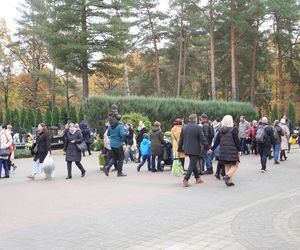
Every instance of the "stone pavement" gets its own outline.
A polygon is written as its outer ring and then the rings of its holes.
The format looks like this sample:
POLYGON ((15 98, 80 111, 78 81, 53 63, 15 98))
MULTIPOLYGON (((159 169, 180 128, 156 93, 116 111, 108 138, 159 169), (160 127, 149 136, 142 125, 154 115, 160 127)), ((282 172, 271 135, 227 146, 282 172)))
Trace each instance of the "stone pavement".
POLYGON ((0 231, 0 249, 38 250, 43 249, 174 249, 227 249, 231 250, 250 249, 300 249, 300 149, 294 148, 288 156, 288 160, 277 166, 269 161, 267 173, 263 174, 259 171, 259 156, 242 156, 242 161, 234 181, 236 186, 227 188, 222 181, 216 180, 214 176, 203 176, 205 183, 187 188, 181 188, 181 178, 171 176, 169 170, 162 173, 151 173, 146 171, 146 165, 142 168, 140 173, 136 173, 136 164, 126 164, 124 170, 129 176, 119 179, 113 171, 108 178, 97 169, 97 153, 83 159, 83 164, 87 171, 86 177, 81 178, 77 167, 73 165, 73 180, 65 180, 66 172, 66 164, 62 156, 54 156, 56 164, 55 180, 49 181, 41 179, 33 181, 27 180, 25 176, 31 172, 32 159, 16 160, 18 167, 11 179, 0 179, 1 214, 0 231))

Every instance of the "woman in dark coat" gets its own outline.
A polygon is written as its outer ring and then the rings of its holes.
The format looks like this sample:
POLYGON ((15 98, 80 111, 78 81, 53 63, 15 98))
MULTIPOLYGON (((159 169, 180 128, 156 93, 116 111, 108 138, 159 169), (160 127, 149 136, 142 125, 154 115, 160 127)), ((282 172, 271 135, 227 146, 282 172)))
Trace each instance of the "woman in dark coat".
POLYGON ((38 125, 38 129, 36 143, 33 144, 32 149, 32 153, 34 156, 34 164, 31 175, 27 177, 33 180, 35 179, 36 174, 40 173, 41 171, 41 166, 40 166, 44 161, 50 150, 51 152, 51 139, 46 126, 43 122, 38 125))
POLYGON ((152 172, 163 171, 161 167, 161 163, 163 154, 164 136, 162 131, 160 127, 161 126, 160 122, 156 121, 154 124, 154 126, 152 132, 150 136, 151 144, 151 152, 152 172), (155 164, 155 160, 157 156, 157 168, 156 170, 155 164))
POLYGON ((66 154, 67 168, 68 174, 66 178, 67 179, 71 179, 72 177, 72 162, 76 162, 75 163, 81 172, 81 177, 84 177, 86 172, 81 163, 81 151, 77 148, 76 144, 79 144, 83 142, 83 137, 81 132, 75 128, 75 126, 72 122, 69 126, 69 130, 66 137, 66 141, 64 147, 66 154))
POLYGON ((222 127, 220 128, 215 140, 214 145, 210 151, 211 154, 219 145, 220 147, 219 159, 225 166, 225 171, 226 175, 224 177, 225 182, 226 186, 234 186, 232 179, 238 167, 239 160, 239 156, 241 153, 241 147, 238 135, 238 128, 233 126, 233 119, 231 115, 226 115, 222 121, 222 127))

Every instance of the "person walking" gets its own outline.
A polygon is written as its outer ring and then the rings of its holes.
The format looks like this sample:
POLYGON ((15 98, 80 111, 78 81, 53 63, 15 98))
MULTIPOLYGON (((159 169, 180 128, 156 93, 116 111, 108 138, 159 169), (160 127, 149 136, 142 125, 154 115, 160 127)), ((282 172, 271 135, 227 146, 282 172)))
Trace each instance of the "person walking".
POLYGON ((204 150, 207 151, 209 147, 207 140, 203 133, 202 127, 197 125, 197 115, 192 113, 189 117, 189 123, 184 126, 182 130, 178 147, 178 152, 184 152, 185 155, 189 156, 190 161, 189 166, 184 178, 183 183, 183 187, 187 187, 190 186, 189 182, 192 172, 196 180, 196 184, 204 183, 200 176, 197 167, 197 162, 202 158, 204 154, 204 150))
POLYGON ((135 162, 135 150, 131 150, 135 148, 134 143, 135 142, 134 135, 134 131, 131 121, 127 122, 125 126, 128 132, 128 134, 125 141, 126 148, 125 151, 125 163, 128 163, 129 159, 133 162, 135 162))
MULTIPOLYGON (((122 122, 118 121, 117 123, 114 123, 114 125, 110 124, 107 134, 110 140, 111 154, 111 158, 109 164, 103 168, 103 170, 106 176, 109 176, 109 171, 111 166, 115 163, 117 164, 117 177, 123 177, 128 176, 122 172, 123 168, 124 156, 123 144, 128 134, 127 130, 124 128, 124 124, 122 122)), ((122 117, 118 117, 119 120, 122 117)))
POLYGON ((151 158, 152 168, 152 172, 163 171, 163 170, 161 167, 161 163, 163 155, 163 147, 165 142, 164 141, 164 135, 161 129, 161 123, 157 121, 156 121, 152 130, 152 132, 150 136, 151 144, 151 158), (157 168, 156 165, 156 156, 157 158, 157 168))
POLYGON ((138 132, 136 141, 138 150, 139 151, 139 155, 137 161, 137 163, 140 163, 141 157, 140 145, 143 139, 143 135, 147 133, 148 133, 148 131, 146 127, 145 126, 143 121, 139 121, 138 132))
MULTIPOLYGON (((200 122, 202 126, 203 132, 209 145, 210 146, 211 146, 214 136, 214 130, 208 120, 208 116, 206 114, 202 114, 200 117, 200 122)), ((203 172, 203 174, 213 174, 213 169, 212 156, 207 153, 207 151, 204 151, 204 160, 206 167, 206 171, 203 172)))
POLYGON ((274 135, 274 143, 273 148, 274 160, 274 164, 280 164, 279 159, 280 147, 281 149, 282 136, 284 136, 284 133, 282 129, 279 124, 281 123, 277 120, 275 120, 273 125, 274 135))
MULTIPOLYGON (((293 125, 291 119, 290 121, 286 115, 283 115, 282 119, 285 119, 285 125, 288 127, 289 131, 289 135, 291 135, 293 131, 293 125)), ((288 151, 286 152, 290 153, 291 145, 291 143, 290 143, 288 138, 288 149, 287 149, 288 151)))
MULTIPOLYGON (((83 120, 80 124, 80 129, 83 136, 83 139, 87 146, 87 150, 89 155, 91 155, 90 144, 91 146, 92 142, 91 132, 87 125, 83 120)), ((83 156, 85 156, 85 152, 83 150, 83 156)))
MULTIPOLYGON (((215 177, 220 180, 222 178, 220 177, 221 175, 224 179, 225 173, 225 167, 224 162, 220 160, 220 145, 218 145, 213 152, 214 152, 214 155, 218 163, 217 166, 215 177)), ((222 123, 220 122, 219 126, 214 126, 215 132, 214 140, 213 141, 213 145, 217 144, 216 143, 216 139, 220 129, 222 127, 222 123)))
POLYGON ((8 134, 9 132, 12 138, 12 145, 10 147, 10 154, 8 160, 8 168, 10 172, 11 170, 11 166, 13 170, 11 171, 15 172, 15 171, 17 167, 18 166, 14 163, 15 147, 14 138, 14 134, 12 130, 12 126, 11 125, 7 125, 7 128, 8 134))
POLYGON ((257 125, 258 125, 256 120, 253 120, 252 122, 252 126, 250 128, 247 136, 251 142, 251 154, 253 154, 257 155, 258 153, 257 148, 257 144, 255 138, 256 131, 257 129, 257 125))
POLYGON ((36 141, 33 145, 32 148, 32 153, 34 156, 34 162, 31 175, 27 176, 30 180, 35 180, 36 175, 41 173, 41 165, 44 161, 46 157, 51 150, 51 139, 48 130, 47 126, 43 123, 38 124, 37 133, 37 137, 36 141))
POLYGON ((226 186, 233 186, 235 185, 232 181, 234 175, 237 170, 240 161, 239 156, 241 152, 241 146, 238 135, 239 131, 233 124, 233 119, 231 115, 225 115, 222 121, 222 127, 220 128, 213 146, 209 151, 210 155, 214 151, 220 146, 220 150, 219 159, 225 166, 225 174, 224 178, 226 186))
POLYGON ((239 137, 241 144, 242 153, 244 154, 248 154, 250 153, 248 148, 247 145, 247 136, 249 132, 250 128, 250 124, 249 123, 245 118, 246 117, 242 116, 240 117, 239 130, 239 137))
POLYGON ((258 147, 258 151, 260 156, 261 164, 261 172, 264 173, 266 172, 267 159, 270 153, 272 145, 274 142, 273 129, 272 127, 268 125, 268 120, 266 117, 262 117, 261 122, 257 129, 255 137, 258 147))
POLYGON ((139 172, 141 168, 147 160, 148 166, 148 171, 149 171, 153 170, 151 168, 151 142, 148 134, 146 132, 143 136, 143 139, 140 145, 141 154, 142 158, 142 162, 138 165, 137 170, 139 172))
POLYGON ((12 138, 11 134, 7 131, 7 127, 6 125, 2 125, 0 135, 0 153, 1 151, 0 158, 0 178, 9 178, 10 176, 8 166, 8 161, 10 153, 9 150, 12 144, 12 138), (2 177, 2 166, 4 169, 5 173, 4 177, 2 177))
POLYGON ((283 132, 283 136, 281 136, 281 148, 280 157, 280 161, 287 160, 286 151, 286 149, 287 151, 289 146, 288 146, 290 134, 290 131, 287 125, 286 124, 286 119, 282 118, 280 122, 280 127, 282 128, 283 132))
POLYGON ((185 154, 180 152, 178 152, 178 148, 180 137, 182 131, 182 127, 183 125, 182 120, 177 118, 174 123, 174 125, 172 129, 171 128, 172 142, 172 146, 174 159, 179 159, 180 162, 184 171, 185 171, 184 167, 185 159, 185 154))
POLYGON ((81 172, 81 177, 85 177, 86 171, 83 167, 81 163, 82 153, 81 155, 81 150, 78 149, 76 145, 82 143, 84 140, 82 134, 79 129, 75 127, 74 123, 70 123, 69 126, 69 130, 66 137, 66 141, 64 147, 64 151, 66 152, 67 170, 67 175, 66 179, 72 179, 72 162, 75 162, 76 165, 81 172))

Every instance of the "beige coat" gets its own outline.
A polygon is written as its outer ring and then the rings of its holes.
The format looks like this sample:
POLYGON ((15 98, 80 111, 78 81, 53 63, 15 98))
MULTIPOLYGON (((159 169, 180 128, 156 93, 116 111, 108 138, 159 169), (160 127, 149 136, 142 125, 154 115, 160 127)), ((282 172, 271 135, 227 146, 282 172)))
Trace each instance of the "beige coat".
POLYGON ((181 129, 182 131, 182 126, 180 125, 175 125, 171 130, 173 146, 173 152, 174 158, 185 158, 185 154, 180 152, 179 154, 178 152, 178 144, 180 139, 181 129))
MULTIPOLYGON (((2 130, 0 133, 0 147, 3 148, 8 148, 12 143, 12 138, 11 134, 7 131, 6 130, 2 130)), ((5 159, 6 159, 7 161, 8 157, 0 157, 0 158, 5 159)))
POLYGON ((288 150, 288 141, 290 136, 290 132, 288 127, 286 125, 282 124, 280 124, 280 126, 282 129, 284 133, 284 136, 281 137, 282 141, 281 142, 281 150, 288 150))

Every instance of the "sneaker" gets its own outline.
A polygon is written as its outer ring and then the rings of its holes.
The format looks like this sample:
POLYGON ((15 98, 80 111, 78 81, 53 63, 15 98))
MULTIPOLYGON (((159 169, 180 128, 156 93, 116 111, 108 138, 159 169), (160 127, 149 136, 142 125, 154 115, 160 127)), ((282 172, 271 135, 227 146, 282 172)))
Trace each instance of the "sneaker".
POLYGON ((30 179, 32 180, 35 180, 35 176, 31 175, 26 177, 30 179))
POLYGON ((216 173, 215 177, 219 180, 220 180, 220 175, 217 175, 216 173))
POLYGON ((226 175, 224 177, 226 187, 227 186, 228 186, 231 184, 229 183, 230 177, 226 175))
POLYGON ((261 173, 265 173, 267 171, 262 169, 261 172, 261 173))
POLYGON ((210 175, 214 173, 213 170, 206 170, 208 171, 204 171, 203 174, 206 175, 210 175))
POLYGON ((281 163, 279 161, 275 161, 274 164, 276 165, 281 163))
POLYGON ((12 166, 13 167, 13 171, 14 173, 17 167, 14 163, 12 166))
POLYGON ((86 170, 84 170, 81 175, 81 177, 84 177, 86 173, 86 170))
POLYGON ((228 186, 234 186, 235 184, 231 182, 231 183, 228 184, 228 186))
POLYGON ((128 176, 122 172, 120 173, 119 174, 118 172, 117 177, 123 177, 128 176))
POLYGON ((141 165, 140 167, 138 164, 137 171, 140 172, 141 165))

